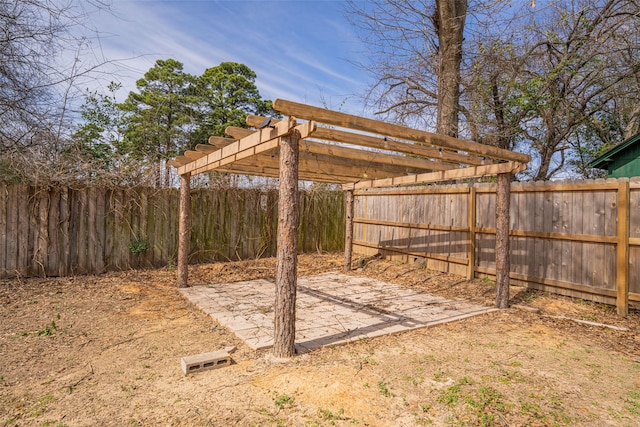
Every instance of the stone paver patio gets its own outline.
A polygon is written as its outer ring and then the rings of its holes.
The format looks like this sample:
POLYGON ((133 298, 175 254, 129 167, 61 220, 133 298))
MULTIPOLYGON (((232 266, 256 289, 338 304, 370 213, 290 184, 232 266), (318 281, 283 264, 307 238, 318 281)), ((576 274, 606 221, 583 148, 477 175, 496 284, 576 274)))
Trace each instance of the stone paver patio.
MULTIPOLYGON (((298 278, 296 317, 296 345, 299 353, 323 346, 340 344, 368 337, 373 337, 441 324, 489 312, 497 309, 471 304, 461 300, 451 300, 369 278, 332 273, 298 278)), ((179 290, 184 296, 223 325, 230 329, 250 347, 254 349, 270 348, 273 344, 273 310, 275 295, 275 283, 262 279, 250 281, 197 286, 179 290)))

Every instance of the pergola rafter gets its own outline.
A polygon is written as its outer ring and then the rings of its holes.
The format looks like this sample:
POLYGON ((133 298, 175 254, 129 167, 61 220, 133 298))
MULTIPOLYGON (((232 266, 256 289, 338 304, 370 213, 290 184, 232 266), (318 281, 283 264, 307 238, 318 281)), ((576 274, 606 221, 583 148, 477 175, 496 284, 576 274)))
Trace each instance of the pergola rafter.
POLYGON ((294 355, 297 234, 297 198, 291 193, 297 191, 297 180, 303 180, 341 184, 347 195, 347 239, 345 251, 345 270, 350 269, 353 219, 353 190, 360 189, 429 183, 498 175, 497 222, 503 229, 496 234, 496 261, 501 270, 497 277, 497 306, 508 307, 508 252, 509 182, 513 173, 523 171, 530 160, 528 155, 494 147, 313 106, 278 99, 273 103, 274 109, 286 116, 282 121, 253 115, 247 117, 247 124, 255 129, 228 127, 224 132, 232 138, 210 137, 207 144, 201 144, 170 161, 181 176, 180 237, 178 263, 179 286, 187 286, 189 218, 189 178, 193 175, 210 171, 280 178, 280 200, 287 200, 279 207, 278 250, 278 264, 276 278, 276 325, 274 349, 277 357, 294 355))

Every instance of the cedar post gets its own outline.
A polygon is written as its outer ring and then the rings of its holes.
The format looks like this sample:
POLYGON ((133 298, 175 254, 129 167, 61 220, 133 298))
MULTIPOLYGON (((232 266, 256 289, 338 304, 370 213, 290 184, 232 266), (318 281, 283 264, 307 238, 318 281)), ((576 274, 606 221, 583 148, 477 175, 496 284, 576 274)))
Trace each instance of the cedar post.
POLYGON ((629 252, 630 216, 630 187, 628 181, 623 181, 618 183, 618 216, 616 256, 617 272, 617 296, 616 300, 617 314, 624 317, 628 316, 629 302, 628 304, 629 290, 629 252))
POLYGON ((190 211, 191 207, 190 196, 190 182, 191 172, 180 176, 180 190, 179 213, 179 230, 178 253, 177 263, 178 265, 178 275, 177 284, 179 288, 188 287, 188 260, 190 241, 190 211))
POLYGON ((469 244, 468 242, 467 259, 468 263, 467 270, 467 280, 473 280, 475 276, 475 263, 476 241, 476 233, 475 229, 476 225, 476 190, 473 185, 469 190, 467 205, 468 212, 468 218, 467 216, 469 230, 468 234, 469 244))
POLYGON ((496 241, 495 246, 496 268, 496 306, 503 309, 509 307, 509 296, 510 250, 509 240, 510 204, 510 186, 512 174, 509 173, 498 174, 496 201, 496 241))
POLYGON ((354 194, 353 190, 347 190, 346 193, 346 220, 345 243, 345 254, 344 271, 347 272, 351 270, 352 255, 353 245, 353 227, 354 205, 354 194))
POLYGON ((300 133, 294 129, 290 134, 281 138, 280 143, 278 222, 277 243, 276 290, 274 328, 274 356, 280 358, 292 357, 295 353, 295 334, 297 270, 298 232, 298 218, 299 214, 298 203, 298 166, 300 133))

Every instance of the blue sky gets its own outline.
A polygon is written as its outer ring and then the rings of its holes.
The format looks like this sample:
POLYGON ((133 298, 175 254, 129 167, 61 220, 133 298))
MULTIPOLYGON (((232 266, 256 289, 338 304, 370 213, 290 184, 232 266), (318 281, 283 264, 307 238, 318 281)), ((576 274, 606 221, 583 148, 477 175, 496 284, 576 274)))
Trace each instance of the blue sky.
POLYGON ((333 0, 262 1, 166 0, 113 0, 113 13, 101 11, 92 15, 92 23, 100 33, 99 39, 92 42, 95 55, 110 60, 118 60, 118 69, 109 72, 100 83, 104 89, 111 79, 123 83, 122 97, 135 88, 135 82, 159 59, 173 58, 182 62, 187 72, 199 75, 207 68, 228 61, 243 63, 257 73, 256 83, 264 99, 282 98, 360 114, 364 111, 359 97, 367 87, 368 75, 351 62, 362 60, 364 48, 345 16, 345 2, 333 0))

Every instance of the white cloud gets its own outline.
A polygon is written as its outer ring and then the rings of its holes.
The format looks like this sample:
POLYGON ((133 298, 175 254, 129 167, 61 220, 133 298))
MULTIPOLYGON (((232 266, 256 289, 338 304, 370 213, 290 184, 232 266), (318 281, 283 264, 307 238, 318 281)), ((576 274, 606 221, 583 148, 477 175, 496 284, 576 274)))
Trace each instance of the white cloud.
MULTIPOLYGON (((257 73, 256 83, 264 98, 273 99, 278 97, 320 105, 323 100, 338 103, 351 94, 362 91, 364 75, 345 59, 353 53, 348 50, 358 43, 339 10, 342 2, 232 1, 225 2, 195 1, 143 1, 121 0, 114 3, 116 16, 103 13, 94 18, 94 24, 104 35, 93 44, 101 46, 100 55, 116 62, 100 80, 120 80, 127 92, 135 88, 135 82, 160 58, 174 58, 184 63, 186 72, 200 74, 206 69, 225 61, 242 62, 257 73)), ((104 82, 95 82, 101 86, 105 87, 104 82)))

